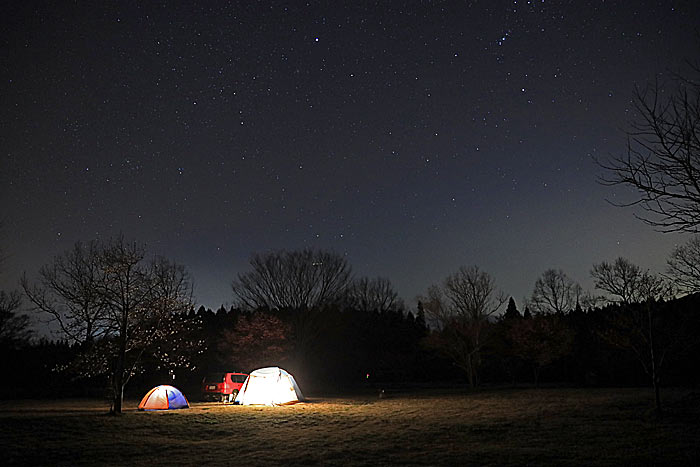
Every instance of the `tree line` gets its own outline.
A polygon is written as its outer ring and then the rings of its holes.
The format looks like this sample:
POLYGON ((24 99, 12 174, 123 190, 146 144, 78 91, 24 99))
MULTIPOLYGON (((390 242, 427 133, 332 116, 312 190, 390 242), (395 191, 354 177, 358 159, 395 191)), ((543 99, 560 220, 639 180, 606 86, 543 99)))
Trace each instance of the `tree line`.
POLYGON ((120 237, 107 242, 79 243, 40 269, 35 279, 21 278, 22 293, 35 312, 50 319, 63 335, 62 342, 28 341, 28 323, 19 312, 20 292, 3 293, 3 348, 15 357, 4 363, 6 374, 18 374, 17 384, 5 389, 6 395, 38 395, 21 383, 38 380, 18 376, 36 371, 70 394, 100 393, 109 398, 112 412, 120 413, 126 385, 135 380, 135 388, 174 380, 195 392, 203 375, 215 371, 248 371, 271 364, 287 367, 307 388, 322 390, 372 389, 383 385, 465 381, 473 389, 485 384, 536 384, 551 382, 591 385, 647 384, 653 388, 657 407, 661 408, 660 388, 664 384, 697 384, 692 366, 699 362, 695 354, 700 318, 695 311, 700 277, 692 266, 700 263, 700 237, 674 249, 665 275, 649 273, 623 258, 594 265, 591 270, 598 296, 584 290, 561 270, 549 269, 536 279, 531 295, 519 310, 514 300, 498 290, 494 277, 476 266, 463 267, 427 289, 413 308, 406 307, 387 278, 355 278, 346 258, 326 250, 277 251, 253 255, 248 270, 231 282, 236 305, 214 311, 194 306, 191 281, 185 268, 158 256, 148 257, 144 246, 120 237))

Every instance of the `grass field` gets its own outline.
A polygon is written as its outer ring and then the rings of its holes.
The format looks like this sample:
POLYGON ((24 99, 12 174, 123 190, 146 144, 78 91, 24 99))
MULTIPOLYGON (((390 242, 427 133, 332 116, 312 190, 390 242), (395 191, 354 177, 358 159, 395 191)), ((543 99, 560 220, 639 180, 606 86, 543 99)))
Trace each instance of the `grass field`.
POLYGON ((664 396, 668 409, 663 419, 655 418, 649 389, 559 389, 486 390, 474 393, 451 390, 411 392, 380 399, 374 397, 312 398, 306 403, 280 407, 250 407, 196 403, 190 409, 167 412, 140 412, 136 410, 137 401, 127 401, 125 414, 118 417, 106 415, 107 407, 103 401, 87 400, 37 401, 0 401, 0 446, 3 465, 117 465, 121 466, 188 465, 513 465, 700 465, 700 394, 686 390, 665 390, 664 396))

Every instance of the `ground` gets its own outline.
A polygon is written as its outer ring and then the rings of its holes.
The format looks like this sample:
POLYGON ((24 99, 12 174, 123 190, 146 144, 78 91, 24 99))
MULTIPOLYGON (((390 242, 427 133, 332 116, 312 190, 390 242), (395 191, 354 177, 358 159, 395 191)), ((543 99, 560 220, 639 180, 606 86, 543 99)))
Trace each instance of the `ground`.
POLYGON ((654 412, 649 389, 493 389, 470 393, 462 389, 423 390, 404 393, 390 393, 385 397, 311 397, 307 403, 278 407, 247 407, 209 403, 193 403, 190 409, 165 412, 137 412, 138 401, 127 401, 125 414, 117 417, 106 415, 108 406, 101 400, 0 401, 0 447, 4 465, 137 465, 368 465, 700 465, 700 393, 689 390, 665 390, 666 412, 660 420, 654 412))

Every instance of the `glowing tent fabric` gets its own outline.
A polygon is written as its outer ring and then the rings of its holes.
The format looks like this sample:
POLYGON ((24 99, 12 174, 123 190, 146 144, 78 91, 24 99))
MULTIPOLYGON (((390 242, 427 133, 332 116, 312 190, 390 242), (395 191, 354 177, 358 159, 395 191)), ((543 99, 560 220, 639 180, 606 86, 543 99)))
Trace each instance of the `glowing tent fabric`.
POLYGON ((304 397, 292 375, 284 370, 277 367, 270 367, 256 370, 250 373, 235 400, 235 404, 248 405, 277 405, 288 404, 303 401, 304 397))
POLYGON ((161 385, 150 390, 141 401, 138 407, 139 410, 167 410, 189 408, 189 404, 186 398, 177 388, 167 385, 161 385))

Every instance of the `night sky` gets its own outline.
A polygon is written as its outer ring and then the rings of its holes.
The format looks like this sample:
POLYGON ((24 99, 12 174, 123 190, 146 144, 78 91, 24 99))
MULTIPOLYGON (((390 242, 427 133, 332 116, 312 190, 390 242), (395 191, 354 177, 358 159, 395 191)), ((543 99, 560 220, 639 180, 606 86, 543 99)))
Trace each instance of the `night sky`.
POLYGON ((38 268, 79 241, 123 235, 146 243, 149 250, 186 265, 194 278, 197 303, 213 308, 233 303, 230 284, 238 272, 247 271, 250 254, 278 249, 323 248, 345 255, 357 275, 389 277, 407 303, 462 265, 476 265, 493 275, 498 286, 520 304, 545 268, 560 268, 588 289, 591 264, 623 255, 643 267, 661 271, 672 248, 687 236, 657 233, 633 217, 634 210, 612 207, 606 200, 633 200, 629 190, 601 186, 595 179, 602 173, 592 158, 624 153, 629 123, 635 118, 632 100, 634 86, 667 81, 699 52, 700 1, 491 1, 463 2, 287 2, 13 2, 3 10, 0 73, 2 245, 7 252, 0 287, 13 290, 23 270, 33 279, 38 268))

